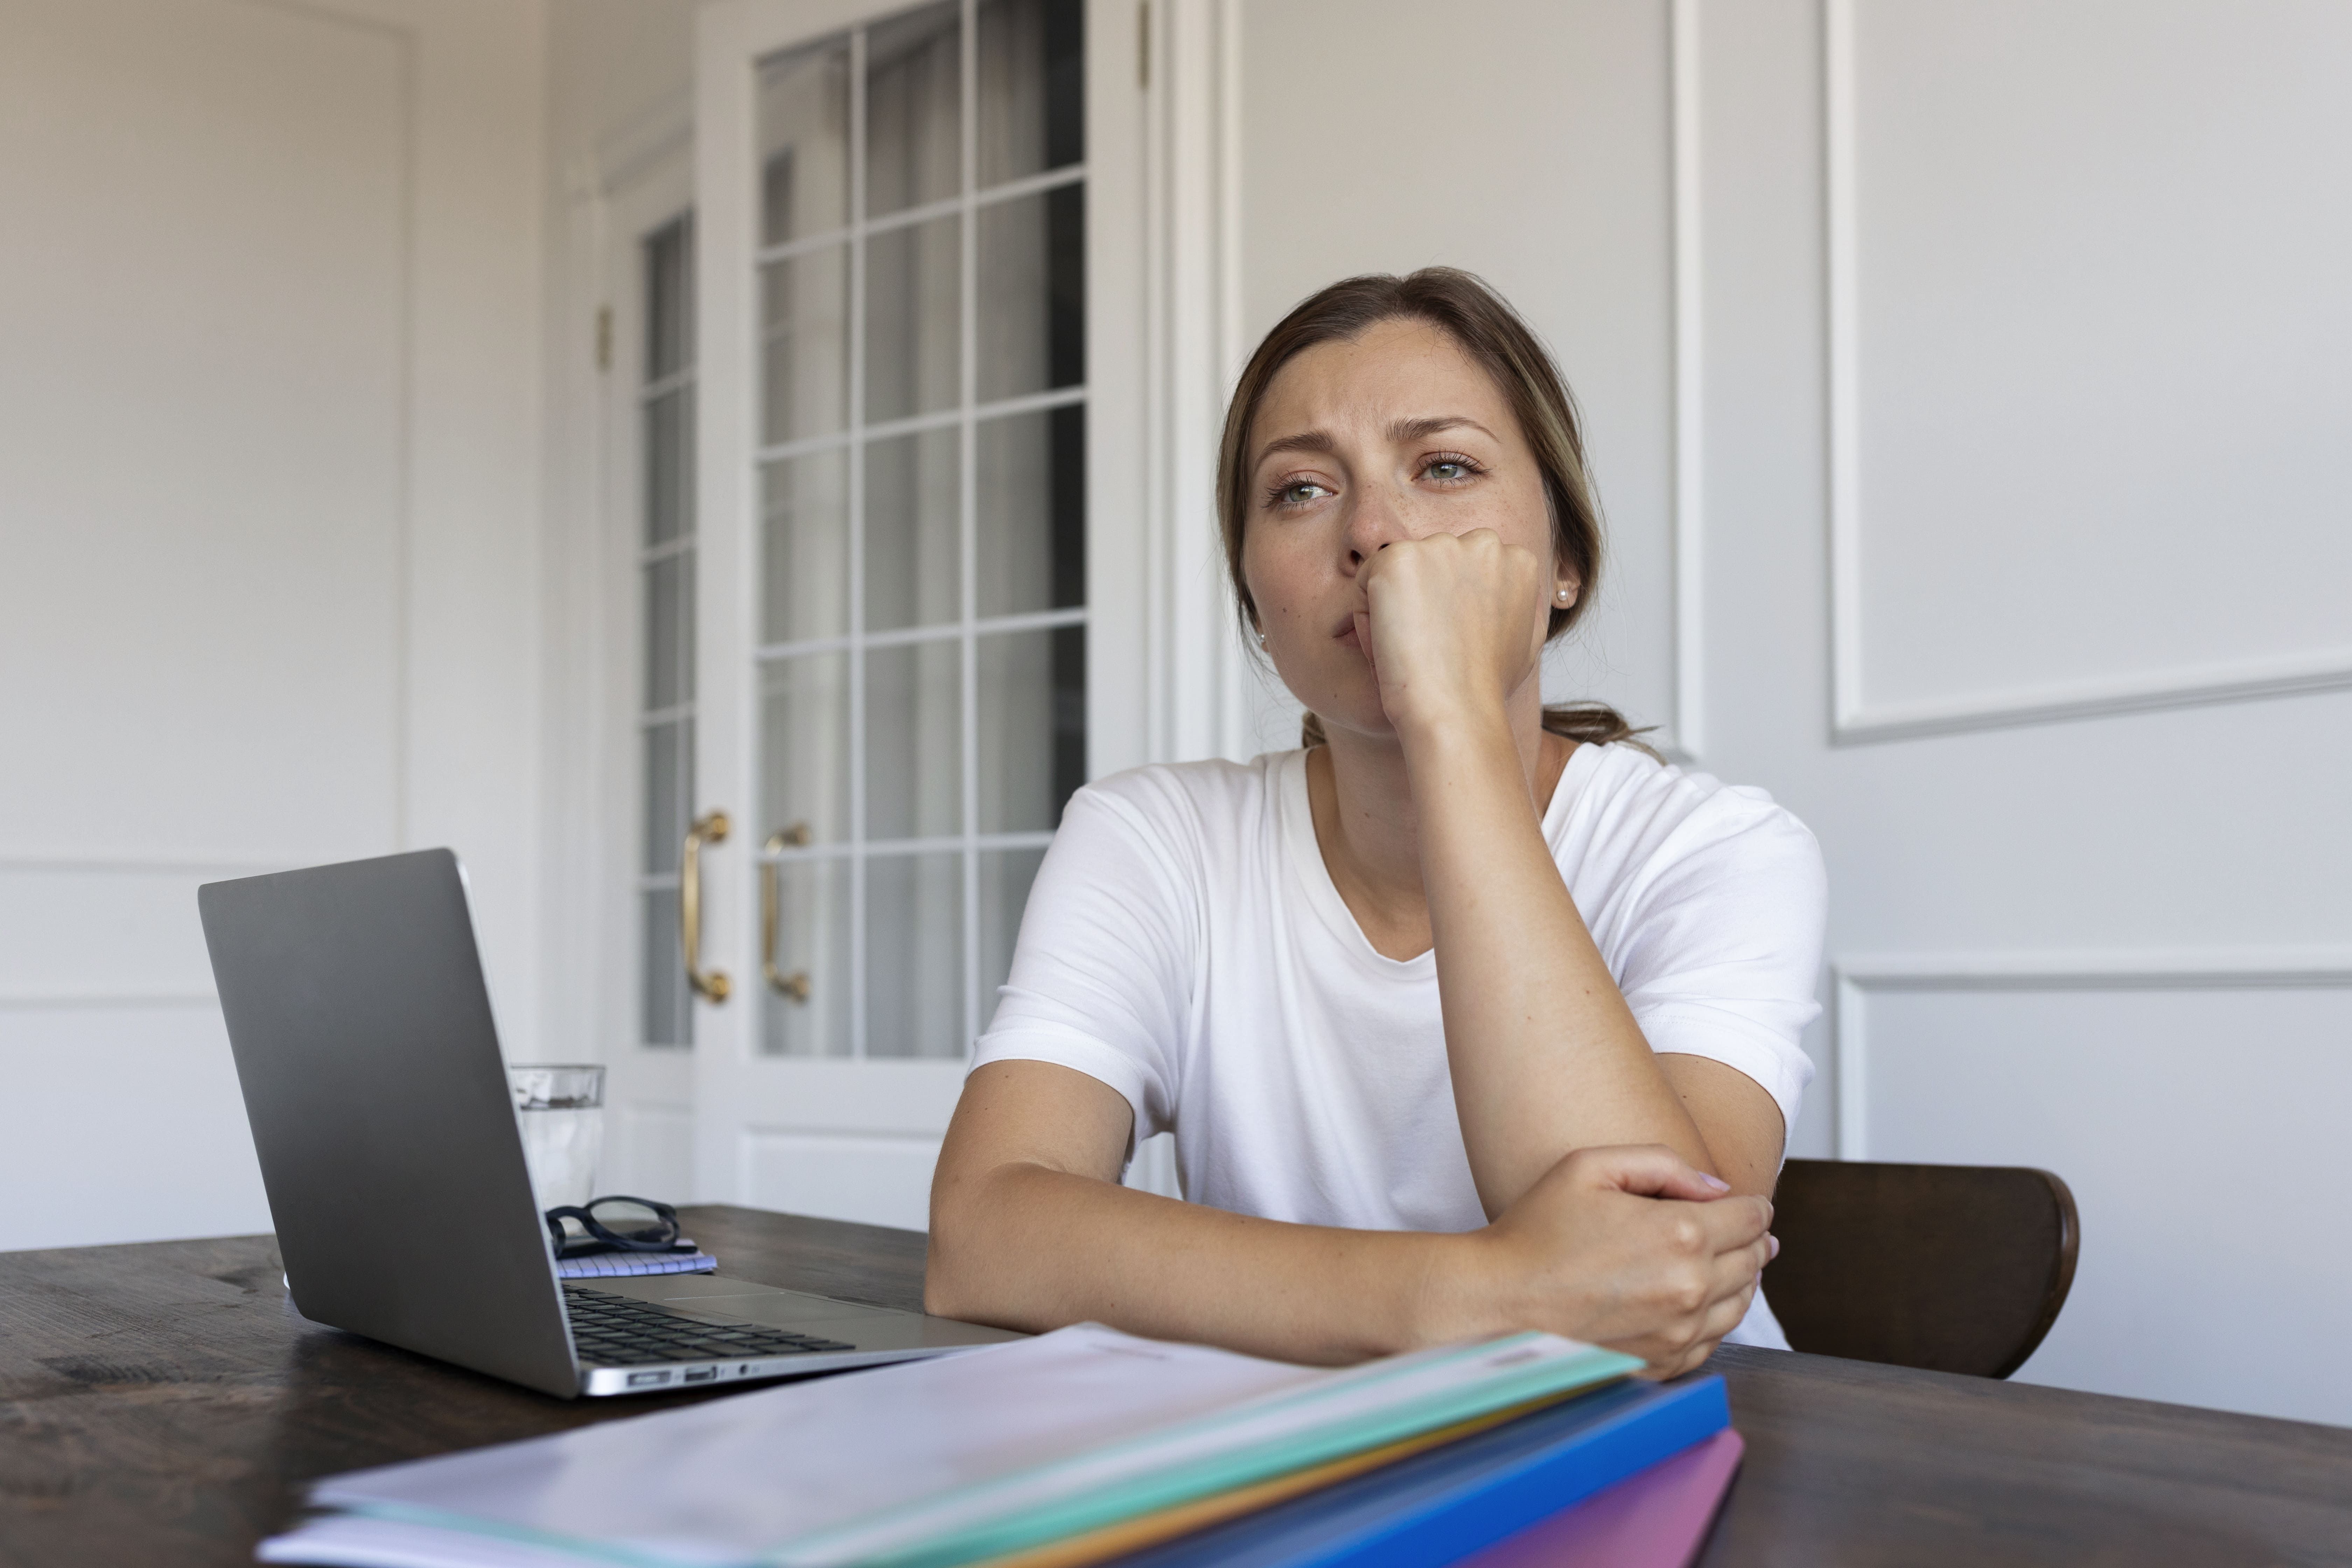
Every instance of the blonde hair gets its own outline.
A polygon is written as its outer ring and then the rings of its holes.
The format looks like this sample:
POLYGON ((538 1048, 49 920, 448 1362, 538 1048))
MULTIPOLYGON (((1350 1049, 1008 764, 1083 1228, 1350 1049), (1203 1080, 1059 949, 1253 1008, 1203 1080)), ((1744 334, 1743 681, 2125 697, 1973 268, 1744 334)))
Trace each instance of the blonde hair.
MULTIPOLYGON (((1458 268, 1437 267, 1404 275, 1364 275, 1338 281, 1303 301, 1269 331, 1245 366, 1228 407, 1220 448, 1216 493, 1223 547, 1239 616, 1246 629, 1256 630, 1260 620, 1243 573, 1244 537, 1251 491, 1249 440, 1258 409, 1278 372, 1299 353, 1325 342, 1349 340, 1383 321, 1415 319, 1442 330, 1491 376, 1506 396, 1538 463, 1549 510, 1555 555, 1580 584, 1575 605, 1550 611, 1546 640, 1555 640, 1573 626, 1593 596, 1601 566, 1602 530, 1588 478, 1576 405, 1554 360, 1525 320, 1482 279, 1458 268)), ((1582 702, 1545 708, 1542 725, 1549 732, 1596 744, 1624 741, 1641 744, 1626 718, 1604 703, 1582 702)), ((1318 717, 1309 711, 1302 722, 1302 745, 1322 744, 1325 737, 1318 717)))

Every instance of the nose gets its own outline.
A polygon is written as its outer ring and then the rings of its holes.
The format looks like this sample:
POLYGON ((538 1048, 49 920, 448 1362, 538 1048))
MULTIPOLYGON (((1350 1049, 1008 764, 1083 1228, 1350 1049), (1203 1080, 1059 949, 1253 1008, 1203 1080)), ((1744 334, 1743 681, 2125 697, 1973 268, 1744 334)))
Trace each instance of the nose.
POLYGON ((1388 486, 1374 484, 1357 487, 1349 510, 1346 531, 1349 569, 1359 568, 1369 556, 1386 544, 1412 537, 1408 521, 1395 494, 1388 486))

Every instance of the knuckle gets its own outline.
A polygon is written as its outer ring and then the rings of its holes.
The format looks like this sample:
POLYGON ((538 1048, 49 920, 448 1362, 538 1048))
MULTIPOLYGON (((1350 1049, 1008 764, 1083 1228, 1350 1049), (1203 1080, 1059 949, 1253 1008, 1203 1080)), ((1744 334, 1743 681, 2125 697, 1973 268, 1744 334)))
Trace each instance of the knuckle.
POLYGON ((1703 1247, 1706 1240, 1705 1226, 1694 1216, 1685 1214, 1675 1215, 1670 1225, 1667 1240, 1673 1250, 1683 1255, 1697 1254, 1703 1247))

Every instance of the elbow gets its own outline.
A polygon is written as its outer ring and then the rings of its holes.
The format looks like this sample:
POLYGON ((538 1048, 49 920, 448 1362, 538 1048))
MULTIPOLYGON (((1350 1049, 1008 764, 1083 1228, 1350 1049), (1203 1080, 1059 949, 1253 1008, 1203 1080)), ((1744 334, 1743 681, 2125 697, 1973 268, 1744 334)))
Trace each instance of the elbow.
POLYGON ((989 1321, 992 1306, 986 1259, 1001 1255, 1002 1249, 984 1234, 992 1209, 993 1173, 961 1170, 944 1160, 936 1172, 930 1203, 923 1287, 924 1310, 932 1315, 972 1321, 989 1321))
POLYGON ((961 1261, 970 1248, 963 1245, 961 1206, 946 1201, 945 1180, 935 1181, 930 1208, 922 1289, 923 1310, 930 1315, 953 1318, 962 1316, 970 1308, 970 1285, 961 1261))
POLYGON ((968 1270, 960 1263, 963 1252, 934 1228, 927 1247, 922 1298, 924 1311, 929 1315, 975 1321, 984 1307, 968 1270))

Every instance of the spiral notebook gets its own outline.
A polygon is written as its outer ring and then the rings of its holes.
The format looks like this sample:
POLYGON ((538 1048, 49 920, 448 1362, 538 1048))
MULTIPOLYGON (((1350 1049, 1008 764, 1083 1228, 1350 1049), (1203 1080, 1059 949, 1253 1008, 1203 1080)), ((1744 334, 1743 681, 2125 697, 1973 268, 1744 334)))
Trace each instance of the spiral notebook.
POLYGON ((558 1259, 559 1275, 563 1279, 633 1277, 714 1271, 718 1266, 716 1258, 686 1243, 687 1250, 657 1253, 618 1251, 558 1259))

